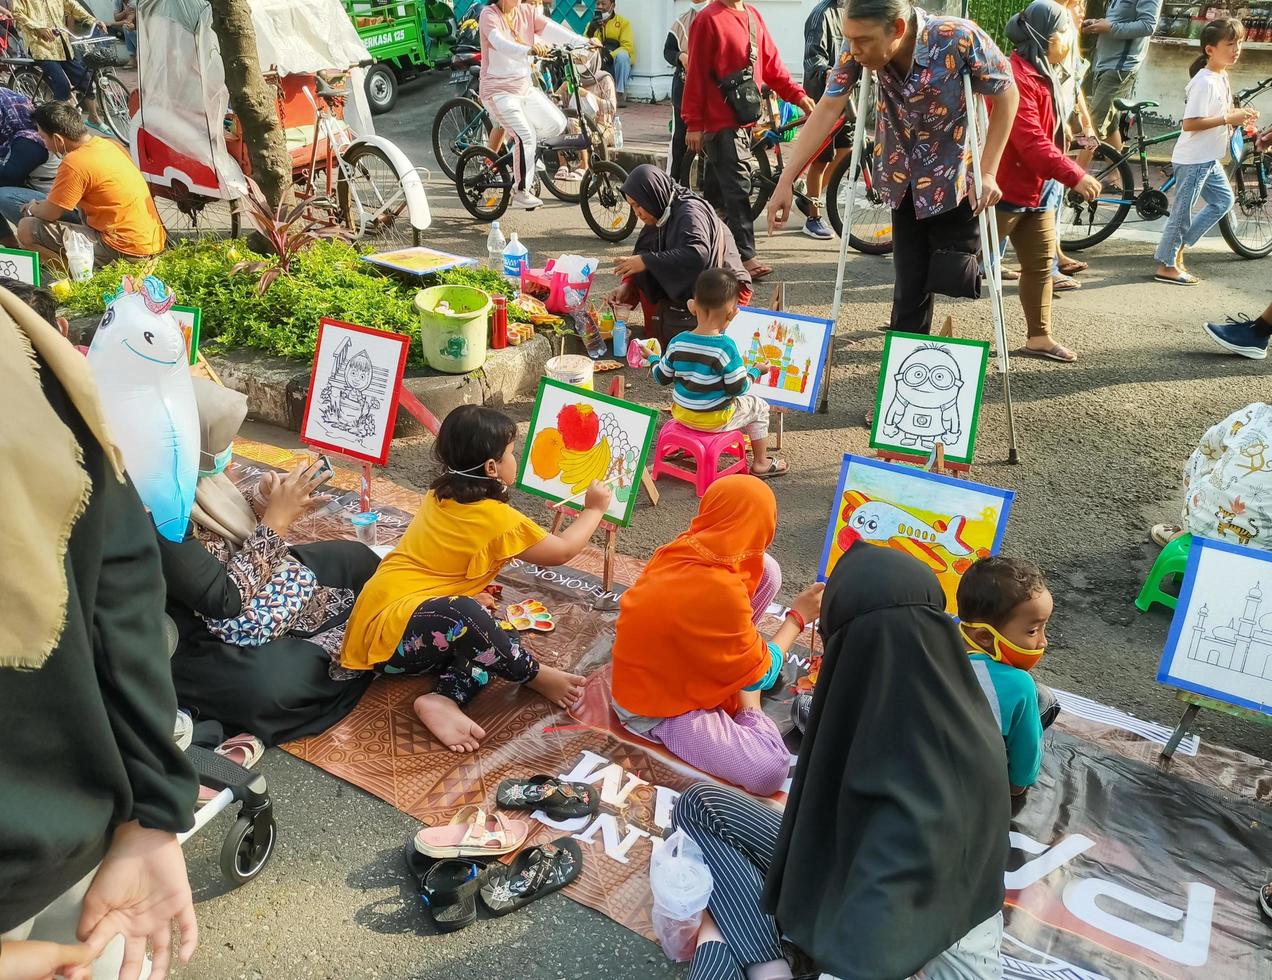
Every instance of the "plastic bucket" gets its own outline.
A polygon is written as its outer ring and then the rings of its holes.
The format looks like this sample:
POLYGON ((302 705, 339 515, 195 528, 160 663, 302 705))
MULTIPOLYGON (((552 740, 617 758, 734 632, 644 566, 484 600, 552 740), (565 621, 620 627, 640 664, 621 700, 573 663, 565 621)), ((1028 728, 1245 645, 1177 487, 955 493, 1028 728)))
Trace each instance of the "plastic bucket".
POLYGON ((467 373, 483 366, 487 350, 488 321, 491 304, 488 294, 474 287, 459 285, 440 285, 419 290, 414 301, 420 320, 424 359, 429 366, 446 373, 467 373), (437 307, 445 302, 450 310, 438 312, 437 307))
POLYGON ((593 364, 590 358, 582 355, 569 354, 551 357, 546 363, 545 368, 548 377, 573 386, 589 389, 593 389, 593 364))

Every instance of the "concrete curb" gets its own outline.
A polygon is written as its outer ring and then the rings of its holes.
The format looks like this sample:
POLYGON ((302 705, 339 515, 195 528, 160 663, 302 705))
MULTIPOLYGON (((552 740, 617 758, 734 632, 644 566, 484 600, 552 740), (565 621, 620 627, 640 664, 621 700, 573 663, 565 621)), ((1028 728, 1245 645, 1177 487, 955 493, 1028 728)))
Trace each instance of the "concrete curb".
POLYGON ((643 164, 651 164, 663 170, 667 165, 667 150, 665 146, 653 144, 640 144, 626 143, 622 149, 611 151, 615 162, 629 172, 637 166, 643 164))
MULTIPOLYGON (((489 352, 484 367, 465 375, 451 375, 429 370, 409 370, 403 384, 439 419, 461 404, 479 404, 499 407, 535 391, 554 350, 554 338, 540 333, 530 341, 519 346, 489 352)), ((249 418, 296 432, 300 431, 311 374, 311 362, 263 354, 255 350, 239 349, 206 358, 226 386, 247 395, 249 418)), ((69 335, 74 343, 88 345, 100 319, 95 316, 70 321, 69 335)), ((399 412, 394 437, 418 435, 424 428, 407 412, 399 412)))

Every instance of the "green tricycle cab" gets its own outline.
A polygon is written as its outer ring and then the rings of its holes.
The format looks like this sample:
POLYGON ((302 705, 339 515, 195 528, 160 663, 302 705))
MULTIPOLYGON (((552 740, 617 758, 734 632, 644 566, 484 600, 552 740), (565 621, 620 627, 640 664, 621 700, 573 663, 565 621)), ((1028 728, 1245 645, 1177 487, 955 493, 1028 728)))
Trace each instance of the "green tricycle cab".
POLYGON ((397 102, 399 84, 427 71, 449 66, 455 34, 455 15, 450 4, 436 0, 343 0, 346 10, 364 44, 376 62, 366 71, 365 88, 372 113, 388 112, 397 102))

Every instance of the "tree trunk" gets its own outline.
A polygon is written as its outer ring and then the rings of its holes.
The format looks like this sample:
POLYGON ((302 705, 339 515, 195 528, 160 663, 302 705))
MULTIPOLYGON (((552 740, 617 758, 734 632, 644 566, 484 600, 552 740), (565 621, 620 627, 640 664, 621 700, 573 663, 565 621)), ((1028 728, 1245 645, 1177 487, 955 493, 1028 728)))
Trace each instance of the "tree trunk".
POLYGON ((292 199, 292 167, 276 105, 275 88, 266 82, 260 65, 249 0, 209 0, 212 28, 218 39, 231 107, 238 117, 249 154, 252 176, 272 207, 292 199))

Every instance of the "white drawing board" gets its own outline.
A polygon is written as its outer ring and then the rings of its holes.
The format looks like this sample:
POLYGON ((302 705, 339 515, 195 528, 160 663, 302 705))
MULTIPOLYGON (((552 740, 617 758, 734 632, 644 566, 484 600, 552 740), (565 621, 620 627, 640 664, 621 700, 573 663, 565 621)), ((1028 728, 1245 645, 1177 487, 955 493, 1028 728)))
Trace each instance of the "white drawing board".
POLYGON ((775 406, 812 413, 819 392, 832 333, 832 321, 797 314, 741 306, 738 314, 726 329, 726 335, 733 339, 752 376, 751 392, 775 406))
POLYGON ((324 318, 320 324, 310 385, 301 431, 301 440, 314 446, 382 465, 387 461, 410 339, 406 336, 324 318))
POLYGON ((37 287, 41 285, 41 278, 39 256, 37 252, 17 249, 0 248, 0 277, 14 280, 37 287))
POLYGON ((972 461, 986 365, 989 357, 988 342, 889 331, 885 340, 870 442, 872 448, 926 457, 938 441, 943 444, 946 460, 968 464, 972 461))
POLYGON ((1157 681, 1251 710, 1272 714, 1272 553, 1194 536, 1177 607, 1157 674, 1157 681))

